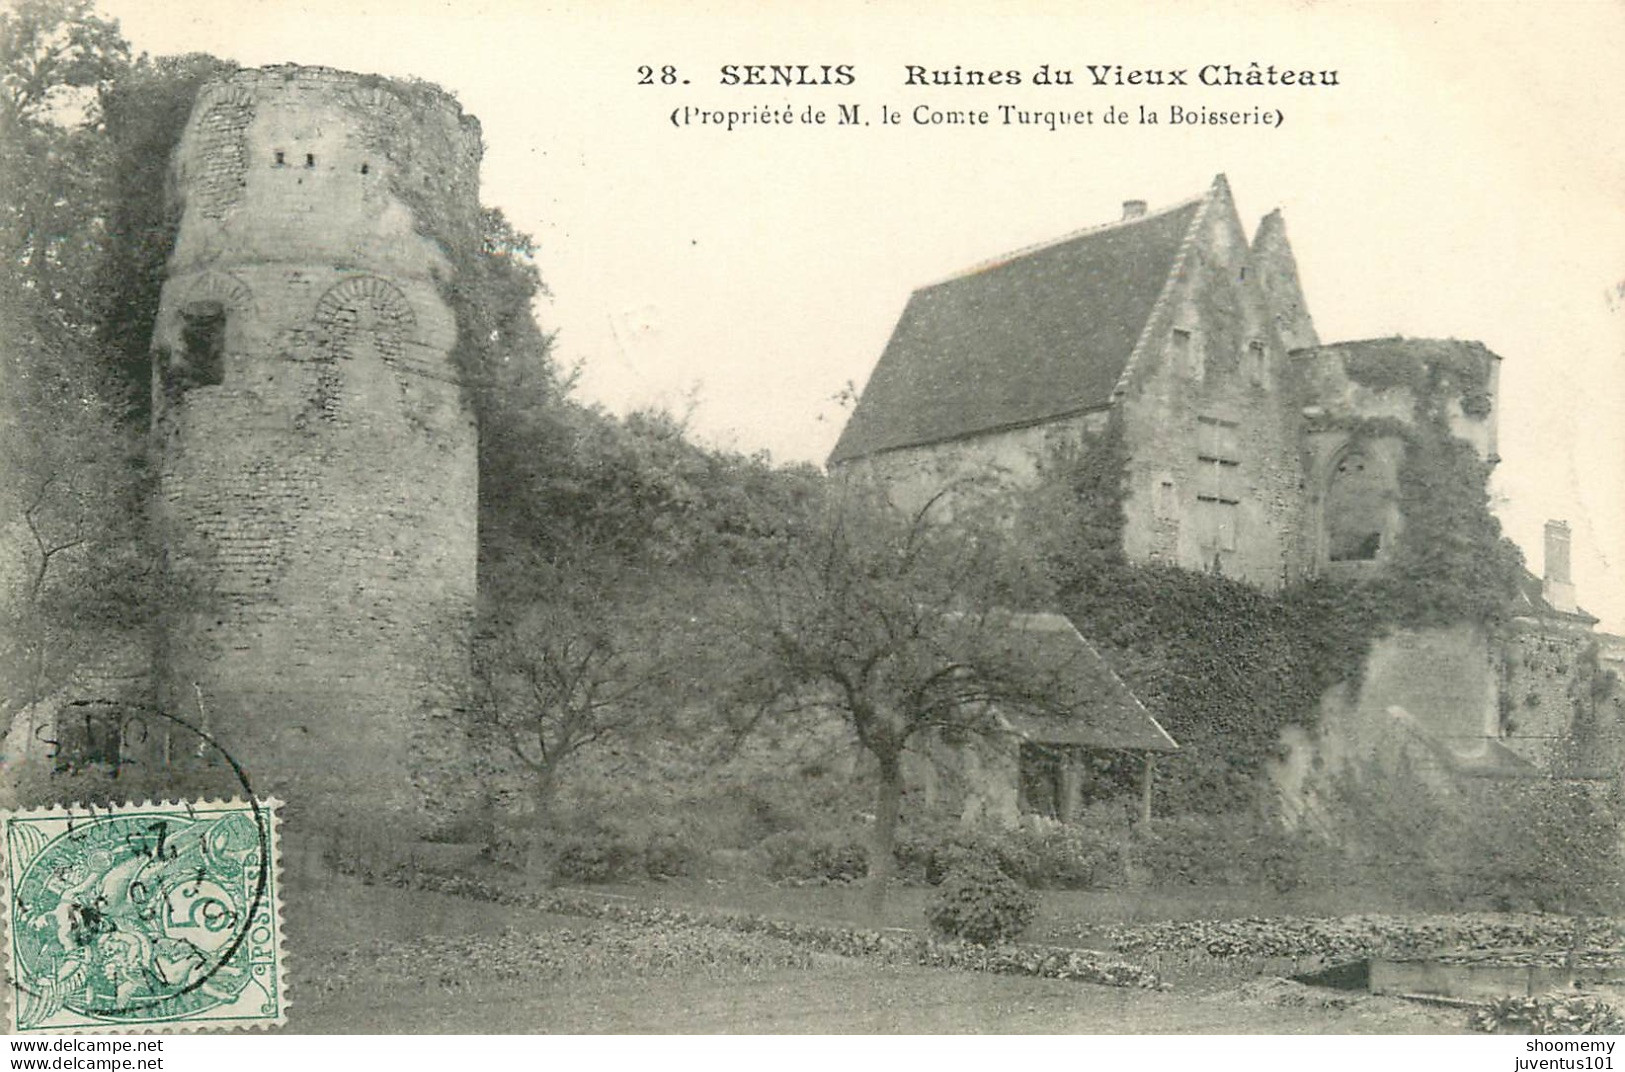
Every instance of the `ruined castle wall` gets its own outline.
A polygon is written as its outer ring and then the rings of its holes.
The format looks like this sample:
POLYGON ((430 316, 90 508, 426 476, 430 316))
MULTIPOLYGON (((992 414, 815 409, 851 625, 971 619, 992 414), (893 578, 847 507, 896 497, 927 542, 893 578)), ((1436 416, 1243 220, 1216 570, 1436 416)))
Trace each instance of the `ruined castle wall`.
POLYGON ((1574 722, 1574 695, 1582 668, 1582 656, 1596 638, 1584 628, 1526 622, 1506 640, 1503 669, 1502 728, 1506 745, 1525 758, 1546 769, 1557 758, 1574 722))
POLYGON ((1453 769, 1471 769, 1489 764, 1491 742, 1498 734, 1498 662, 1482 629, 1466 624, 1450 627, 1398 630, 1373 642, 1357 686, 1339 685, 1324 695, 1315 732, 1293 728, 1283 735, 1284 757, 1271 772, 1287 817, 1302 819, 1316 815, 1325 805, 1323 795, 1339 772, 1364 770, 1375 761, 1406 755, 1416 768, 1441 786, 1451 781, 1453 769))
POLYGON ((1483 392, 1472 405, 1465 384, 1440 380, 1428 404, 1440 405, 1451 433, 1471 446, 1483 461, 1496 461, 1499 359, 1477 343, 1446 340, 1393 338, 1330 345, 1292 354, 1290 374, 1307 420, 1304 440, 1305 516, 1301 554, 1313 572, 1359 576, 1386 563, 1405 522, 1399 511, 1399 476, 1407 444, 1399 431, 1417 428, 1418 397, 1412 383, 1425 377, 1430 367, 1477 366, 1483 377, 1483 392), (1356 521, 1347 512, 1354 503, 1337 488, 1355 467, 1364 468, 1370 486, 1364 497, 1364 528, 1381 536, 1380 545, 1372 558, 1358 562, 1338 553, 1338 529, 1356 521))
POLYGON ((466 658, 458 653, 476 594, 476 430, 450 358, 457 326, 442 291, 451 269, 446 253, 400 194, 408 188, 455 225, 477 226, 478 130, 447 97, 424 90, 399 95, 371 79, 323 69, 270 68, 240 73, 201 92, 174 162, 183 215, 159 310, 154 391, 163 503, 173 523, 172 565, 190 595, 170 616, 159 681, 167 703, 190 710, 193 682, 202 690, 210 730, 254 778, 256 790, 336 811, 420 817, 427 714, 447 701, 466 658))

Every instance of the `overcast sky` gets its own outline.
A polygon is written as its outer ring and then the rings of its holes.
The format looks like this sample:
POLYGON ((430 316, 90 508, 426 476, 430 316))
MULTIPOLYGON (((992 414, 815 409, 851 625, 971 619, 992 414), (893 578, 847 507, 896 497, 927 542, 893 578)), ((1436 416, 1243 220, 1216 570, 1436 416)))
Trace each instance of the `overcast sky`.
POLYGON ((632 7, 412 2, 337 5, 289 0, 103 0, 139 51, 207 51, 250 65, 287 61, 430 79, 450 89, 482 122, 487 145, 482 196, 540 239, 539 263, 554 296, 539 312, 564 361, 583 365, 583 395, 618 410, 637 405, 693 406, 693 428, 709 442, 821 463, 844 419, 832 398, 848 381, 865 382, 910 291, 1000 253, 1113 219, 1129 197, 1164 205, 1201 193, 1219 171, 1227 174, 1246 225, 1282 207, 1318 330, 1325 342, 1396 334, 1479 339, 1503 357, 1497 512, 1538 573, 1544 519, 1571 521, 1580 601, 1618 632, 1625 623, 1625 181, 1625 5, 1211 4, 1200 15, 1117 5, 1068 5, 1049 15, 908 17, 883 4, 823 5, 820 16, 779 15, 660 17, 632 7), (1093 87, 1087 64, 1173 69, 1252 64, 1338 72, 1339 86, 1323 88, 1093 87), (1105 109, 1279 109, 1280 128, 1105 125, 1105 109), (852 64, 854 85, 756 88, 718 84, 723 64, 852 64), (830 126, 673 127, 672 108, 741 109, 823 107, 830 126), (1022 71, 1023 86, 906 88, 906 66, 1022 71), (998 125, 997 105, 1094 112, 1094 124, 1056 130, 998 125), (914 126, 915 106, 996 111, 989 127, 914 126), (1074 71, 1072 87, 1030 85, 1040 64, 1074 71), (858 104, 869 125, 835 127, 836 104, 858 104), (689 85, 660 86, 658 70, 669 63, 689 85), (902 113, 901 125, 880 124, 882 105, 902 113), (643 64, 656 68, 656 85, 637 85, 643 64))

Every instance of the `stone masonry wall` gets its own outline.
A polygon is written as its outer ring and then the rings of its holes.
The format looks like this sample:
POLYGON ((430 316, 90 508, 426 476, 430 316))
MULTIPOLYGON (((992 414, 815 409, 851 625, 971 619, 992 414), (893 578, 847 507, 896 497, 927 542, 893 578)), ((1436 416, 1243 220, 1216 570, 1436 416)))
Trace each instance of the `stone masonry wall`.
POLYGON ((1448 751, 1467 765, 1483 754, 1497 736, 1498 666, 1487 636, 1476 626, 1460 625, 1446 628, 1399 630, 1372 643, 1358 686, 1337 685, 1322 698, 1317 730, 1311 734, 1293 726, 1283 736, 1283 757, 1271 772, 1286 818, 1315 825, 1325 803, 1322 797, 1331 777, 1350 768, 1360 770, 1377 758, 1406 752, 1442 785, 1450 781, 1436 750, 1448 751))
POLYGON ((174 164, 184 214, 160 305, 154 392, 163 502, 177 532, 169 557, 190 596, 168 616, 159 679, 164 703, 194 711, 194 683, 203 695, 208 728, 247 770, 257 792, 286 798, 294 813, 397 825, 402 834, 431 825, 441 806, 423 792, 443 779, 425 767, 431 713, 448 702, 467 660, 461 647, 475 600, 477 433, 448 355, 457 339, 454 315, 441 294, 450 261, 399 195, 405 184, 425 191, 447 218, 477 228, 478 127, 449 98, 413 86, 400 94, 374 79, 322 69, 284 67, 242 72, 201 92, 174 164))
POLYGON ((1525 623, 1505 641, 1500 726, 1505 745, 1543 768, 1557 758, 1558 747, 1570 731, 1574 717, 1573 691, 1580 671, 1582 654, 1596 640, 1589 631, 1576 627, 1525 623))
POLYGON ((931 515, 938 521, 950 520, 956 510, 972 507, 998 509, 1010 491, 1030 487, 1038 480, 1040 464, 1061 442, 1077 445, 1085 433, 1099 432, 1105 425, 1106 411, 1096 411, 1035 425, 865 456, 839 465, 836 472, 849 479, 872 482, 884 488, 894 506, 912 516, 934 497, 946 491, 931 515))
POLYGON ((1406 446, 1400 435, 1357 432, 1359 424, 1415 428, 1417 399, 1410 387, 1397 384, 1363 384, 1349 372, 1348 363, 1355 354, 1421 367, 1442 354, 1473 357, 1484 362, 1487 410, 1477 413, 1467 412, 1460 397, 1447 392, 1445 416, 1452 434, 1472 446, 1482 460, 1494 461, 1497 447, 1499 359, 1477 344, 1445 340, 1388 339, 1329 345, 1291 355, 1292 392, 1305 404, 1304 466, 1305 488, 1305 521, 1300 553, 1310 572, 1350 575, 1377 568, 1385 562, 1405 522, 1399 511, 1399 474, 1406 446), (1353 456, 1367 465, 1389 489, 1369 506, 1369 528, 1382 531, 1382 545, 1372 561, 1333 561, 1331 529, 1335 528, 1333 493, 1340 469, 1353 456))
POLYGON ((1130 461, 1124 542, 1128 558, 1219 572, 1272 591, 1297 574, 1302 504, 1297 413, 1285 385, 1286 350, 1256 275, 1248 275, 1251 251, 1227 193, 1210 198, 1175 269, 1175 283, 1157 304, 1120 387, 1130 461))

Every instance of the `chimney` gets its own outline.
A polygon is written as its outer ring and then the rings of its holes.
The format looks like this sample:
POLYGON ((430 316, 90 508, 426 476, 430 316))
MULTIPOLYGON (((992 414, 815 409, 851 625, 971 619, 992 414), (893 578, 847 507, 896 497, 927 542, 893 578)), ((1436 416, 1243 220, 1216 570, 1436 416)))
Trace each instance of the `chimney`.
POLYGON ((1123 211, 1122 220, 1128 220, 1145 216, 1147 209, 1147 202, 1143 200, 1125 200, 1123 204, 1123 211))
POLYGON ((1543 598, 1553 607, 1561 612, 1574 613, 1577 609, 1574 587, 1571 580, 1570 563, 1571 534, 1567 521, 1549 520, 1545 524, 1543 598))

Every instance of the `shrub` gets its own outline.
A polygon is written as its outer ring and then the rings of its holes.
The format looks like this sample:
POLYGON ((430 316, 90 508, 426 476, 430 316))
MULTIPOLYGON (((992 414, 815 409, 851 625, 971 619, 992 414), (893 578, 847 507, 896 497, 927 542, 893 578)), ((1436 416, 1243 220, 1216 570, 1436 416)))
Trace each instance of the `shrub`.
POLYGON ((511 870, 524 870, 533 840, 533 834, 508 822, 493 822, 487 832, 483 856, 487 863, 511 870))
POLYGON ((1123 876, 1123 844, 1127 825, 1116 811, 1104 809, 1098 814, 1085 814, 1080 822, 1007 830, 922 826, 914 827, 899 837, 895 852, 899 874, 909 880, 938 886, 955 866, 968 860, 989 860, 1007 874, 1033 889, 1078 889, 1101 888, 1121 883, 1123 876))
POLYGON ((1011 877, 1023 876, 1029 869, 1023 853, 1024 846, 1011 837, 986 832, 966 832, 942 841, 935 846, 927 861, 926 879, 931 885, 940 886, 955 870, 967 867, 986 866, 992 867, 1011 877))
POLYGON ((1157 819, 1135 827, 1132 844, 1133 861, 1145 880, 1156 886, 1185 885, 1204 886, 1265 884, 1283 894, 1299 887, 1306 876, 1320 868, 1325 853, 1308 838, 1246 813, 1209 815, 1184 815, 1157 819))
POLYGON ((930 825, 915 827, 899 836, 894 852, 900 877, 939 886, 951 870, 967 861, 988 861, 1008 875, 1022 877, 1033 869, 1027 844, 1012 831, 930 825))
POLYGON ((1533 778, 1510 782, 1482 780, 1449 786, 1429 782, 1403 754, 1375 759, 1358 773, 1346 773, 1332 783, 1332 800, 1354 865, 1384 878, 1408 900, 1422 906, 1588 914, 1617 912, 1625 901, 1618 851, 1622 811, 1616 785, 1591 779, 1533 778))
POLYGON ((927 910, 928 923, 939 933, 983 945, 1011 942, 1023 932, 1036 913, 1037 903, 1033 895, 986 858, 978 859, 968 857, 953 868, 944 879, 927 910))
POLYGON ((1022 870, 1017 875, 1028 887, 1038 889, 1082 889, 1101 888, 1119 883, 1123 877, 1122 837, 1092 825, 1075 824, 1053 825, 1021 830, 1012 836, 1022 849, 1017 855, 1022 870))
POLYGON ((893 852, 898 879, 909 882, 925 882, 937 847, 941 840, 939 832, 931 828, 905 827, 898 831, 893 852))
POLYGON ((643 865, 645 873, 652 878, 670 878, 692 873, 698 855, 697 851, 687 838, 671 833, 658 833, 651 836, 643 852, 643 865))
POLYGON ((593 832, 589 833, 564 835, 552 844, 552 876, 555 881, 567 881, 591 884, 613 882, 633 877, 643 869, 643 852, 636 842, 620 834, 593 832))
POLYGON ((768 877, 774 880, 807 880, 850 881, 863 878, 868 872, 867 848, 863 843, 849 839, 818 835, 799 830, 791 830, 769 836, 759 843, 758 850, 765 858, 765 866, 768 877))

